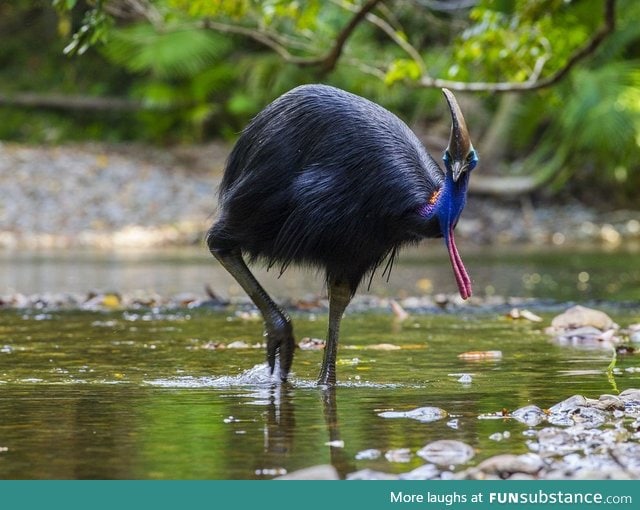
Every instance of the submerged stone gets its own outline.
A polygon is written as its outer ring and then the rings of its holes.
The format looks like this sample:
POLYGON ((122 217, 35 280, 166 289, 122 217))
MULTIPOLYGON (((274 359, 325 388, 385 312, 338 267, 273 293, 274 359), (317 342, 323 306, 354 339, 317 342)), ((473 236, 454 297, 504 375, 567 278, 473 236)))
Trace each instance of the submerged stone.
POLYGON ((475 453, 474 449, 469 445, 460 441, 454 440, 439 440, 428 444, 417 452, 417 455, 429 462, 439 465, 446 466, 462 464, 467 462, 474 457, 475 453))
POLYGON ((402 474, 398 477, 403 480, 424 480, 433 479, 440 475, 440 470, 433 464, 426 464, 406 473, 402 474))
POLYGON ((336 469, 331 465, 319 465, 305 468, 274 478, 276 480, 339 480, 340 478, 336 469))
POLYGON ((364 469, 348 474, 346 477, 347 480, 397 480, 400 476, 391 473, 387 473, 374 470, 370 469, 364 469))
POLYGON ((366 449, 356 453, 355 458, 357 460, 374 460, 379 458, 382 454, 381 450, 375 449, 366 449))
POLYGON ((599 409, 606 411, 625 410, 625 404, 623 400, 619 397, 615 395, 604 394, 599 397, 599 399, 593 403, 593 406, 599 409))
POLYGON ((546 420, 547 415, 542 409, 535 405, 530 405, 518 409, 511 413, 511 417, 522 423, 523 423, 531 427, 537 425, 546 420))
POLYGON ((521 455, 507 454, 502 454, 491 457, 483 461, 475 467, 467 470, 460 475, 460 478, 473 479, 499 478, 502 479, 511 478, 515 475, 527 475, 530 477, 540 472, 544 468, 544 463, 541 456, 531 453, 521 455))
POLYGON ((580 395, 574 395, 570 397, 549 408, 549 412, 553 414, 559 414, 566 413, 578 407, 588 405, 587 400, 584 396, 580 395))
POLYGON ((411 461, 412 455, 410 448, 400 448, 398 449, 394 449, 390 450, 385 453, 385 457, 389 462, 400 463, 407 463, 411 461))
POLYGON ((435 407, 423 407, 404 412, 388 411, 379 413, 378 416, 385 418, 410 418, 425 423, 436 421, 444 418, 448 415, 447 412, 442 409, 435 407))
POLYGON ((551 323, 551 327, 557 331, 564 331, 589 326, 596 328, 602 331, 610 329, 617 329, 618 327, 608 315, 601 311, 577 305, 568 309, 563 313, 555 317, 551 323))

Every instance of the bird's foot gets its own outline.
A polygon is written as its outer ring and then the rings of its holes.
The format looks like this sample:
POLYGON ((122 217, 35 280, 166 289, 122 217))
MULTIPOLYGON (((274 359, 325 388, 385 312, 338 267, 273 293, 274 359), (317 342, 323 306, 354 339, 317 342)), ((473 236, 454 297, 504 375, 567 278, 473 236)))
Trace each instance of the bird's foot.
POLYGON ((335 366, 332 368, 323 364, 317 383, 317 386, 325 388, 330 388, 336 386, 336 379, 335 366))
POLYGON ((289 319, 278 321, 278 324, 268 325, 265 334, 267 338, 267 359, 272 375, 274 372, 276 361, 276 355, 279 360, 280 378, 282 382, 286 382, 290 370, 292 365, 295 347, 295 342, 293 334, 293 328, 289 319))

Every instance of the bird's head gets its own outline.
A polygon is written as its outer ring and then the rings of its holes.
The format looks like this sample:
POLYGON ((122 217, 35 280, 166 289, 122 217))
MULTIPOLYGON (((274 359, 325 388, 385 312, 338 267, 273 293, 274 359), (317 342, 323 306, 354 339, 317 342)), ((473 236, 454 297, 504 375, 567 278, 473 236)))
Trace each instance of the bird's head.
POLYGON ((451 114, 452 122, 449 144, 444 153, 445 176, 443 185, 432 194, 427 203, 421 207, 420 214, 428 219, 437 218, 440 232, 446 244, 461 297, 466 300, 472 293, 471 282, 456 246, 453 232, 466 201, 469 175, 478 162, 478 156, 472 145, 465 121, 459 106, 452 92, 447 89, 442 89, 451 114))
POLYGON ((451 177, 454 182, 458 182, 461 177, 465 177, 465 185, 470 171, 478 164, 478 156, 470 140, 470 138, 464 118, 455 97, 452 92, 443 87, 443 92, 449 107, 452 119, 451 133, 448 146, 445 151, 443 158, 445 165, 447 177, 451 177))

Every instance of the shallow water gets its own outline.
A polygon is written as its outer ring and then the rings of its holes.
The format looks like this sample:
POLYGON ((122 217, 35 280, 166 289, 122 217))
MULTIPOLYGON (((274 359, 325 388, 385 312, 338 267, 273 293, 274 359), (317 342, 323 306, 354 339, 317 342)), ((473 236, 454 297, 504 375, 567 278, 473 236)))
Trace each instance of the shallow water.
MULTIPOLYGON (((88 312, 0 310, 0 478, 64 478, 239 479, 266 478, 316 464, 333 463, 342 475, 367 467, 387 472, 406 472, 425 463, 414 453, 436 439, 458 439, 475 447, 477 454, 467 467, 495 454, 527 452, 524 424, 505 419, 488 419, 488 415, 532 404, 545 408, 575 393, 593 397, 640 385, 640 372, 628 370, 640 366, 638 356, 619 356, 614 374, 607 374, 611 351, 566 348, 552 344, 541 330, 553 314, 543 312, 544 325, 507 319, 501 312, 472 311, 413 316, 399 325, 390 314, 348 313, 344 319, 338 362, 338 386, 332 395, 313 386, 323 352, 297 350, 291 384, 282 388, 268 382, 263 365, 264 349, 251 346, 261 341, 261 322, 240 318, 231 311, 185 310, 88 312), (379 412, 404 411, 431 405, 444 409, 450 416, 429 424, 406 418, 382 418, 379 412), (460 352, 500 350, 503 357, 479 362, 458 359, 460 352), (390 462, 384 453, 399 448, 410 448, 409 462, 390 462), (381 458, 356 460, 357 453, 369 449, 381 450, 381 458), (247 348, 217 348, 235 341, 247 342, 247 348), (489 438, 496 433, 510 433, 500 441, 489 438), (471 383, 458 382, 462 374, 470 374, 471 383), (400 346, 398 350, 382 350, 385 343, 400 346), (326 445, 335 440, 345 441, 343 447, 326 445)), ((294 318, 297 337, 324 337, 325 315, 299 314, 294 318)), ((640 321, 640 309, 626 306, 608 309, 621 326, 640 321)))
MULTIPOLYGON (((66 292, 109 291, 121 292, 146 291, 167 295, 184 292, 203 293, 205 283, 223 297, 245 296, 242 290, 208 253, 204 247, 143 251, 124 250, 111 252, 75 251, 30 252, 16 251, 0 252, 0 294, 18 292, 25 294, 66 292)), ((561 249, 472 247, 461 244, 460 251, 473 281, 474 294, 478 296, 515 296, 561 301, 607 300, 614 301, 640 301, 640 252, 637 244, 613 250, 595 249, 561 249)), ((433 240, 401 253, 388 281, 379 275, 371 279, 370 289, 365 284, 361 290, 379 296, 409 296, 426 293, 453 293, 457 291, 445 249, 440 241, 433 240)), ((313 272, 290 268, 281 279, 276 272, 256 268, 256 274, 267 290, 280 300, 324 293, 322 278, 313 272)))
MULTIPOLYGON (((261 322, 233 309, 122 310, 96 311, 0 309, 0 478, 68 478, 235 479, 266 478, 317 464, 332 462, 343 475, 364 468, 402 474, 425 463, 415 452, 436 439, 457 439, 474 446, 477 455, 459 470, 498 453, 526 453, 526 425, 494 416, 533 403, 544 409, 576 393, 592 397, 640 386, 640 359, 637 355, 619 356, 613 373, 607 371, 613 354, 607 349, 578 349, 556 345, 542 332, 552 316, 573 302, 592 303, 610 313, 621 326, 640 322, 640 268, 637 251, 473 251, 461 247, 477 296, 517 296, 536 300, 529 305, 545 319, 541 324, 506 319, 506 309, 476 305, 448 311, 418 314, 399 324, 390 312, 364 313, 366 306, 352 307, 343 322, 338 363, 338 386, 332 394, 314 387, 323 352, 297 350, 291 382, 286 388, 271 384, 265 369, 261 322), (431 423, 379 416, 386 411, 405 411, 428 406, 443 408, 449 416, 431 423), (502 357, 468 362, 457 356, 465 351, 501 351, 502 357), (359 451, 380 450, 379 459, 357 459, 359 451), (397 455, 392 463, 384 453, 408 447, 409 457, 397 455), (236 341, 246 342, 246 348, 218 348, 236 341)), ((224 298, 242 298, 242 291, 201 248, 158 252, 69 252, 35 253, 7 252, 0 254, 0 294, 49 294, 90 291, 155 292, 165 296, 185 292, 203 295, 205 283, 224 298)), ((410 251, 402 256, 389 281, 374 277, 369 293, 397 297, 456 291, 443 247, 410 251)), ((296 270, 279 279, 276 274, 258 271, 260 279, 279 301, 324 294, 320 277, 296 270)), ((294 317, 297 338, 324 338, 327 314, 297 313, 294 317)))

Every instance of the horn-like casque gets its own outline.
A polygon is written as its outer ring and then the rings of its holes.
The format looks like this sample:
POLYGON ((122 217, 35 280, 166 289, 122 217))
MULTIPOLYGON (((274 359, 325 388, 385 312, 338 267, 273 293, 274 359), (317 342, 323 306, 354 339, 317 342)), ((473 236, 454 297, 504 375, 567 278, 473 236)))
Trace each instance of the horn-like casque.
POLYGON ((464 160, 471 149, 471 143, 465 120, 455 97, 450 90, 443 88, 442 90, 447 101, 450 111, 452 119, 452 124, 449 144, 447 149, 454 160, 464 160))

